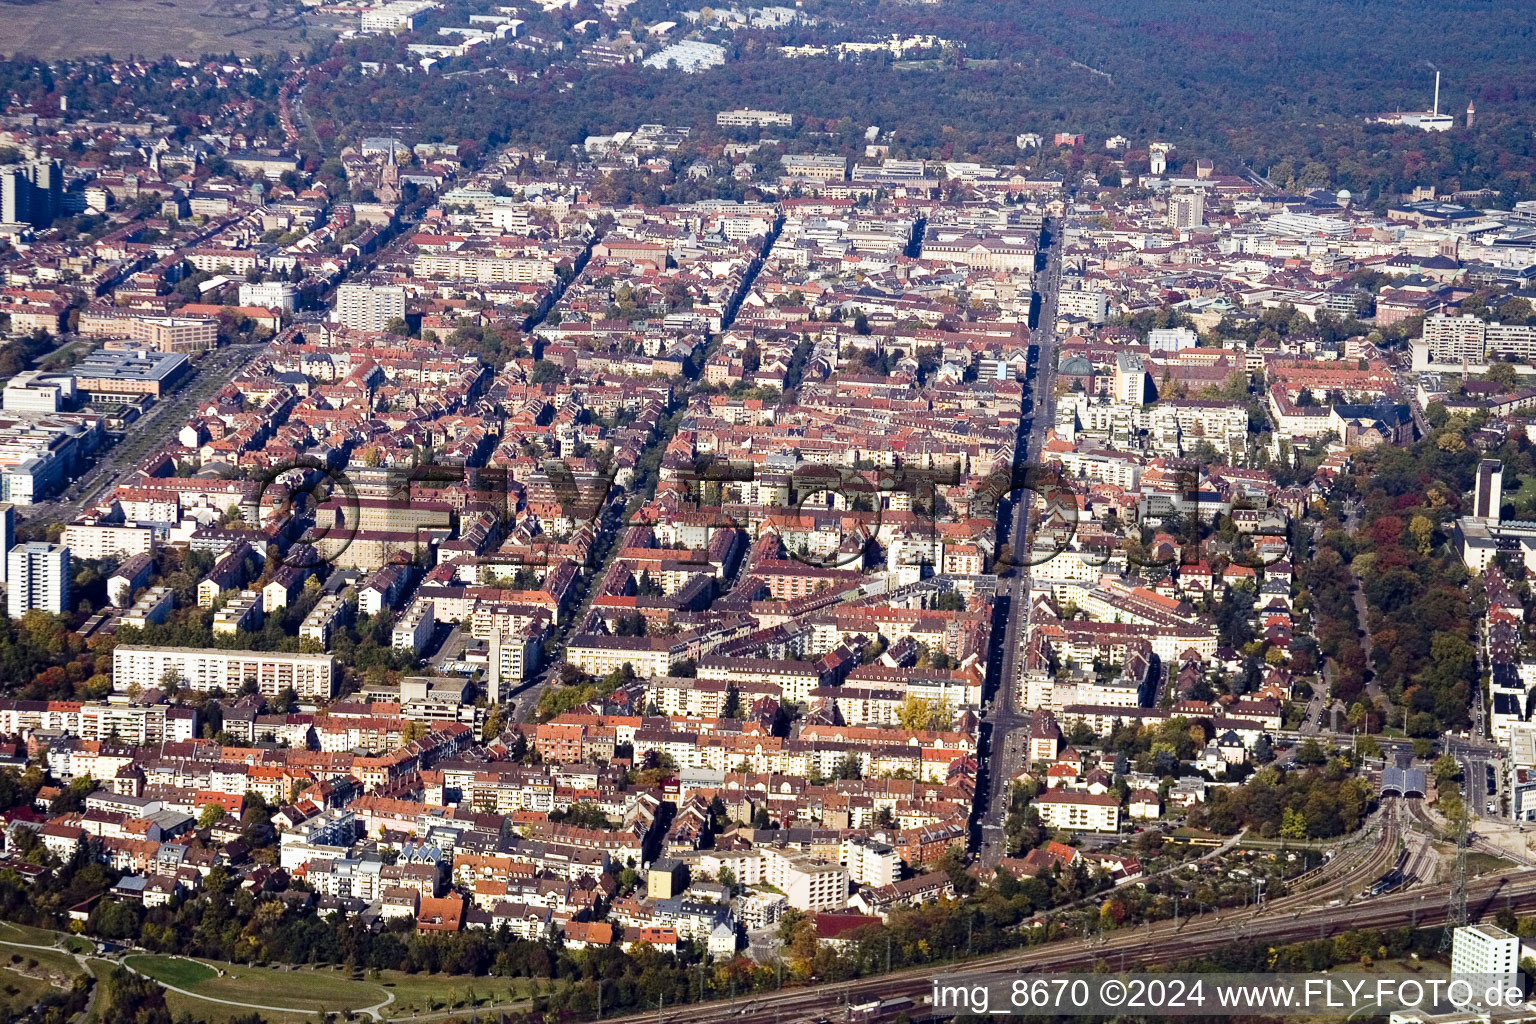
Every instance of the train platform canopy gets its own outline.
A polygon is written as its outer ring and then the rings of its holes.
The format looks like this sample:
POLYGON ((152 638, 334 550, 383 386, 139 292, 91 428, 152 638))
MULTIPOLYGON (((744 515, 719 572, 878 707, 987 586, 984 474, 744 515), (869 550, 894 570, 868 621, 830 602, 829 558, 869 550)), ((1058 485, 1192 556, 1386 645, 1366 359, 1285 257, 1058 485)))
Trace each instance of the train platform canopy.
POLYGON ((1381 795, 1415 796, 1422 797, 1426 794, 1426 775, 1422 769, 1406 768, 1386 767, 1381 774, 1381 795))

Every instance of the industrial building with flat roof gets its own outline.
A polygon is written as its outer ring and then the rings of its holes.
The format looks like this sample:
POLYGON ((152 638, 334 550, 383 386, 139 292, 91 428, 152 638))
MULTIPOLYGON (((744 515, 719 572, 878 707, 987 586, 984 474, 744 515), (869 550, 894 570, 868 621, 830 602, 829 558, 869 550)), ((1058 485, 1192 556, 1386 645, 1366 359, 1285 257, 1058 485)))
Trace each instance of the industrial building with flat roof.
POLYGON ((72 372, 78 388, 95 401, 127 403, 146 395, 159 399, 188 369, 188 358, 181 353, 140 350, 113 350, 101 349, 92 353, 74 367, 72 372))
POLYGON ((75 469, 79 459, 98 448, 105 437, 102 418, 93 414, 28 412, 16 413, 8 411, 0 415, 0 501, 29 505, 54 492, 75 469))

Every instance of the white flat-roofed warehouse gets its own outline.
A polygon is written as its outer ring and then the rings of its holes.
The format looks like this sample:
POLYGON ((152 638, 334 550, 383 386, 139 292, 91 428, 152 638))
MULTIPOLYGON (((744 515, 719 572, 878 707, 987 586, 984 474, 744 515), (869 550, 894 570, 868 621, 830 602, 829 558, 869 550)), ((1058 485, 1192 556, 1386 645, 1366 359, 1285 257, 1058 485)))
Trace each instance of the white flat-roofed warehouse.
POLYGON ((158 399, 188 370, 188 358, 181 353, 102 349, 92 353, 74 367, 72 371, 78 390, 85 392, 94 401, 125 403, 134 401, 145 394, 158 399))

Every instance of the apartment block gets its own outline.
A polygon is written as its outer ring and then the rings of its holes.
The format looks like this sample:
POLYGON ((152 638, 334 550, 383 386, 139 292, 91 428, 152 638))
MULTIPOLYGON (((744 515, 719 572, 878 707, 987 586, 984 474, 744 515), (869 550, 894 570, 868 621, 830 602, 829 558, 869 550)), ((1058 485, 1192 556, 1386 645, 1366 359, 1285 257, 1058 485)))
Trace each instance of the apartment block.
POLYGON ((888 844, 868 837, 854 836, 842 840, 841 862, 847 869, 849 878, 863 886, 875 887, 889 885, 901 877, 901 860, 895 849, 888 844))
POLYGON ((329 649, 334 630, 344 625, 349 619, 352 605, 342 594, 327 594, 320 599, 301 624, 299 634, 301 639, 310 639, 329 649))
POLYGON ((419 657, 434 633, 436 624, 433 601, 426 599, 416 599, 401 615, 393 627, 391 645, 396 648, 412 650, 419 657))
POLYGON ((261 629, 264 618, 263 601, 261 592, 246 590, 238 593, 228 599, 215 613, 212 630, 215 635, 234 635, 241 631, 252 632, 261 629))
POLYGON ((121 621, 122 625, 142 629, 152 625, 163 624, 175 606, 174 592, 167 586, 156 586, 145 591, 124 614, 121 621))
POLYGON ((120 645, 113 651, 113 685, 117 691, 124 692, 135 686, 142 688, 156 687, 168 680, 174 680, 178 685, 201 691, 221 690, 236 694, 249 683, 264 695, 273 696, 290 687, 302 698, 332 698, 336 692, 335 661, 332 655, 166 647, 139 645, 120 645))
POLYGON ((79 734, 83 740, 114 740, 139 745, 163 742, 181 742, 197 737, 198 714, 195 708, 172 707, 165 704, 148 705, 120 703, 121 697, 104 703, 86 703, 80 708, 79 734))
POLYGON ((36 609, 53 614, 61 614, 70 609, 70 550, 67 546, 40 542, 29 542, 11 547, 7 559, 7 614, 14 619, 21 618, 27 611, 36 609))
POLYGON ((406 310, 406 296, 403 287, 360 283, 346 283, 337 288, 336 318, 341 325, 350 329, 368 331, 384 331, 391 320, 404 318, 406 310))
POLYGON ((843 865, 822 859, 812 854, 769 847, 765 849, 765 881, 785 893, 789 906, 805 911, 837 910, 847 905, 849 871, 843 865))
POLYGON ((135 523, 105 522, 93 519, 84 519, 66 525, 62 539, 76 557, 91 559, 111 557, 124 557, 152 553, 155 537, 153 528, 135 523))
POLYGON ((1119 802, 1112 795, 1062 790, 1057 789, 1042 795, 1033 803, 1038 809, 1043 823, 1050 827, 1074 831, 1116 832, 1119 826, 1119 802))

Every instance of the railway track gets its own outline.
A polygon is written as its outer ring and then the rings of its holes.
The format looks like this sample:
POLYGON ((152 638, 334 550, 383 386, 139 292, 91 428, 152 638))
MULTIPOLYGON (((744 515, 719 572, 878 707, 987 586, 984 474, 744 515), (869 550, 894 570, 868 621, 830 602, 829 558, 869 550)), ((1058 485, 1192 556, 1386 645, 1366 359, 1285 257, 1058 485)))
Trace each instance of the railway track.
MULTIPOLYGON (((874 977, 688 1005, 684 1011, 689 1024, 789 1024, 823 1018, 842 1022, 849 1006, 863 1002, 905 997, 921 1000, 940 977, 950 984, 968 976, 1089 970, 1102 961, 1114 969, 1164 965, 1217 952, 1248 936, 1268 943, 1302 941, 1353 929, 1440 925, 1447 919, 1449 908, 1444 885, 1387 895, 1342 908, 1313 907, 1309 915, 1297 910, 1288 915, 1266 906, 1256 914, 1201 915, 1176 932, 1171 921, 1113 933, 1100 940, 1068 940, 963 961, 910 968, 874 977)), ((1469 909, 1475 921, 1497 904, 1520 910, 1536 908, 1536 875, 1477 880, 1469 885, 1469 909)), ((611 1019, 619 1024, 645 1024, 659 1018, 656 1010, 611 1019)))
MULTIPOLYGON (((1447 834, 1444 826, 1433 819, 1421 799, 1415 798, 1404 801, 1410 815, 1432 839, 1441 841, 1454 842, 1454 836, 1447 834)), ((1530 858, 1528 853, 1515 852, 1504 848, 1486 838, 1474 833, 1469 839, 1469 849, 1507 860, 1511 860, 1529 867, 1530 858)), ((1429 859, 1427 855, 1421 855, 1420 860, 1429 859)))
MULTIPOLYGON (((1216 952, 1248 937, 1278 943, 1320 937, 1352 929, 1406 925, 1430 926, 1444 922, 1449 911, 1445 886, 1407 889, 1366 900, 1349 897, 1331 904, 1326 899, 1336 888, 1353 895, 1394 865, 1400 849, 1399 808, 1394 800, 1384 806, 1375 841, 1358 853, 1341 853, 1330 862, 1321 882, 1301 893, 1271 901, 1253 910, 1213 912, 1173 921, 1162 921, 1084 939, 1063 940, 962 961, 908 968, 872 977, 686 1006, 688 1024, 789 1024, 826 1017, 836 1023, 847 1005, 906 996, 921 1000, 939 977, 953 981, 957 975, 1090 970, 1101 961, 1116 969, 1163 965, 1216 952)), ((1536 907, 1536 874, 1476 881, 1469 885, 1469 906, 1474 920, 1499 899, 1516 909, 1536 907)), ((613 1019, 621 1024, 643 1024, 658 1018, 655 1010, 613 1019)))
POLYGON ((1340 902, 1349 902, 1355 894, 1394 866, 1398 854, 1402 830, 1398 822, 1400 809, 1396 798, 1388 797, 1383 803, 1375 839, 1370 845, 1348 848, 1335 855, 1331 860, 1288 884, 1286 896, 1270 900, 1264 906, 1269 912, 1276 913, 1316 903, 1324 899, 1329 892, 1338 891, 1340 902))
POLYGON ((1409 798, 1403 801, 1410 816, 1414 821, 1422 825, 1430 831, 1431 835, 1438 836, 1441 828, 1430 816, 1421 799, 1417 798, 1409 798))

